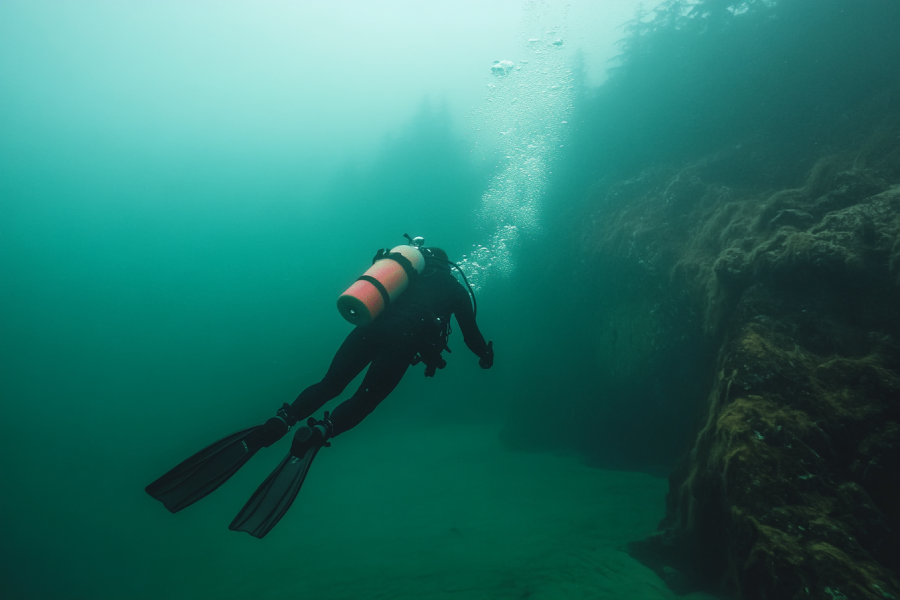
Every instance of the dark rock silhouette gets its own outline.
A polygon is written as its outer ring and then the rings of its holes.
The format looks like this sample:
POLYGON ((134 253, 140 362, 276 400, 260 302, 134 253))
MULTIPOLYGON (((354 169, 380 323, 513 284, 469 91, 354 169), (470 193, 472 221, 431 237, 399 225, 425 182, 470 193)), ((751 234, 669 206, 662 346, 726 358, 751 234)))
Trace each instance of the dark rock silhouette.
POLYGON ((670 491, 658 533, 628 548, 678 593, 699 588, 749 599, 900 598, 900 109, 900 38, 895 33, 900 5, 837 0, 730 3, 718 0, 671 1, 632 22, 618 67, 598 90, 582 90, 568 159, 556 171, 552 201, 561 209, 547 219, 551 243, 529 248, 530 275, 513 294, 534 294, 537 272, 541 287, 556 292, 540 299, 534 314, 552 316, 529 332, 549 352, 524 367, 515 412, 503 434, 507 444, 533 449, 575 448, 596 467, 669 472, 670 491), (548 413, 565 415, 561 427, 547 427, 548 413))

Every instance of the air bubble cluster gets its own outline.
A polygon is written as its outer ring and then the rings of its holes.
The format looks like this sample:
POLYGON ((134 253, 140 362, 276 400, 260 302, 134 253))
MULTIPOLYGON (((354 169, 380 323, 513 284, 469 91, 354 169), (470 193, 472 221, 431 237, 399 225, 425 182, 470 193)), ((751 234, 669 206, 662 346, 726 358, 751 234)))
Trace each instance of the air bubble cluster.
POLYGON ((512 72, 515 66, 513 62, 508 60, 495 60, 493 65, 491 67, 491 72, 496 76, 503 76, 507 75, 512 72))
POLYGON ((574 100, 571 70, 566 65, 567 55, 563 45, 564 33, 561 27, 547 27, 547 11, 533 5, 525 20, 525 29, 540 35, 522 35, 523 42, 517 63, 511 60, 495 60, 490 71, 495 77, 488 89, 484 104, 470 116, 469 136, 474 139, 476 157, 485 160, 500 157, 495 173, 483 195, 478 220, 487 237, 460 261, 474 287, 479 291, 492 277, 507 277, 515 272, 517 248, 523 239, 537 237, 541 232, 541 202, 545 194, 552 165, 564 144, 574 100))

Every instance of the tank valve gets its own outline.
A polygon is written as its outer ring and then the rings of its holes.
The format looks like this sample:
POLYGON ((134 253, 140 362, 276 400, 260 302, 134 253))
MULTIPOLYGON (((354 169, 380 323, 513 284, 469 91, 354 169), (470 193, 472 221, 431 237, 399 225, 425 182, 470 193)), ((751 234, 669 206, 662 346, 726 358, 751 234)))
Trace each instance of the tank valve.
POLYGON ((412 238, 406 233, 402 235, 409 241, 409 245, 419 248, 424 245, 424 237, 419 236, 412 238))

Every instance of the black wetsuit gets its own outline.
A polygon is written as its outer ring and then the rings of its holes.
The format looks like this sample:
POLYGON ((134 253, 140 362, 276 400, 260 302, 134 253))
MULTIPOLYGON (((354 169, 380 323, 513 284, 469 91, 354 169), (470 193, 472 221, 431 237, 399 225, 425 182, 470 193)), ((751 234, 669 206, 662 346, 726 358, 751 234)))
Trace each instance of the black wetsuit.
POLYGON ((291 415, 298 420, 305 419, 342 392, 345 388, 367 365, 371 364, 360 386, 352 396, 335 408, 330 418, 334 425, 334 436, 347 431, 361 422, 399 383, 417 353, 424 350, 454 314, 466 345, 476 355, 484 359, 488 347, 477 325, 468 293, 444 265, 435 266, 430 260, 424 272, 379 316, 368 325, 358 327, 349 334, 337 352, 324 378, 303 391, 291 405, 291 415))

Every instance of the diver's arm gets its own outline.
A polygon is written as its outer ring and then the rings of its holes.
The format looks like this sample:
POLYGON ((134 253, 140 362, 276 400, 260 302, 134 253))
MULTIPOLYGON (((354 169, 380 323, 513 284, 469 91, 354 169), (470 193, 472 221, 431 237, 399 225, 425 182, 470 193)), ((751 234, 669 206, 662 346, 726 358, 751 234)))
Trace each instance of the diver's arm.
POLYGON ((464 339, 464 342, 469 349, 480 358, 485 358, 489 352, 489 347, 480 331, 476 322, 472 306, 468 299, 468 294, 461 297, 462 301, 458 302, 457 309, 455 315, 464 339))

